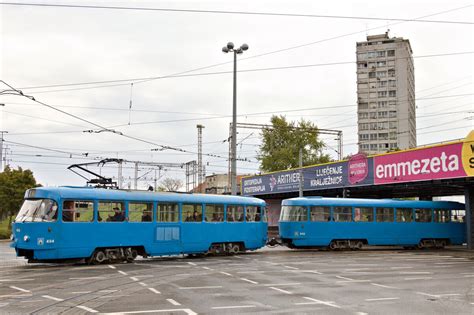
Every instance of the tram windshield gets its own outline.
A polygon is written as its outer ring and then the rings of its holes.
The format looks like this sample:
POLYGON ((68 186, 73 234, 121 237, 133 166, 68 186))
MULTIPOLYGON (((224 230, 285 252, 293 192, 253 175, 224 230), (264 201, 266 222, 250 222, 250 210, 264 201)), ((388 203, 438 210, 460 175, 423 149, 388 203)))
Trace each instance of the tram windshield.
POLYGON ((57 217, 57 212, 58 208, 57 204, 54 200, 48 199, 31 199, 29 200, 25 200, 16 218, 15 217, 15 222, 49 222, 56 221, 57 217))

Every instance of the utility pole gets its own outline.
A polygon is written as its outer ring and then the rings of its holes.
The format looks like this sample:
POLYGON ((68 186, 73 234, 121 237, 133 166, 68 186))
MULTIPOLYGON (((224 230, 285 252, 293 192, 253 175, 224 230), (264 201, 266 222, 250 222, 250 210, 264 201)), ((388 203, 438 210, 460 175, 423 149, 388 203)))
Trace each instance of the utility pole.
POLYGON ((249 48, 247 44, 243 44, 238 48, 234 48, 234 44, 230 41, 227 45, 222 48, 223 53, 233 52, 233 103, 232 127, 231 148, 231 171, 230 175, 231 179, 231 191, 232 195, 237 195, 237 162, 236 160, 237 156, 236 151, 237 137, 236 127, 237 129, 237 64, 237 54, 241 54, 249 48))
POLYGON ((300 147, 299 152, 299 197, 303 197, 303 186, 304 182, 303 173, 303 149, 304 148, 300 147))
POLYGON ((4 160, 3 153, 3 144, 4 140, 3 135, 6 133, 8 133, 8 131, 0 131, 1 136, 0 137, 0 172, 3 172, 4 168, 3 161, 4 160))
POLYGON ((202 154, 202 129, 205 128, 203 125, 199 124, 197 125, 198 133, 198 182, 199 192, 202 193, 202 186, 199 186, 202 184, 203 180, 203 173, 202 154))
POLYGON ((122 166, 122 161, 119 161, 118 164, 118 188, 121 189, 122 189, 123 176, 121 175, 123 175, 122 171, 123 173, 122 166))
POLYGON ((138 162, 135 162, 134 179, 134 189, 137 190, 138 186, 138 162))

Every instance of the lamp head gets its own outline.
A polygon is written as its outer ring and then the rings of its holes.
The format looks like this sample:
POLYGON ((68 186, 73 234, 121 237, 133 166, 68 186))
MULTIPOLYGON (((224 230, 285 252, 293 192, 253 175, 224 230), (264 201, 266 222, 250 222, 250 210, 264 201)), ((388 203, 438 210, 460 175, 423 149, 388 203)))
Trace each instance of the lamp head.
POLYGON ((228 42, 227 45, 228 50, 232 50, 234 48, 234 44, 232 42, 228 42))
POLYGON ((222 50, 222 52, 227 53, 229 52, 229 49, 227 47, 223 47, 222 50))
POLYGON ((245 44, 242 44, 240 48, 244 51, 248 50, 249 46, 248 45, 244 43, 245 44))

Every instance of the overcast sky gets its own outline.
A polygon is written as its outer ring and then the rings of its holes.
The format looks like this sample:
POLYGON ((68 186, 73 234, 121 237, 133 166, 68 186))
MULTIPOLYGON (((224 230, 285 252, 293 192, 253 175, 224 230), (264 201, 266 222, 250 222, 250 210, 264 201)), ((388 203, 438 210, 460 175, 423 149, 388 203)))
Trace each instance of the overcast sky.
MULTIPOLYGON (((344 130, 344 155, 357 152, 356 42, 365 40, 366 35, 380 34, 390 28, 390 35, 409 39, 414 53, 417 115, 417 141, 419 145, 464 138, 473 127, 473 95, 473 84, 474 56, 474 32, 473 24, 405 22, 401 21, 179 12, 0 5, 0 79, 40 101, 97 124, 149 142, 142 142, 111 133, 84 133, 97 127, 21 97, 0 95, 0 131, 9 131, 5 135, 8 164, 31 169, 42 185, 82 185, 85 181, 65 169, 70 164, 91 161, 91 157, 117 157, 129 160, 182 163, 197 159, 197 124, 203 124, 203 151, 220 157, 203 156, 207 175, 227 172, 228 134, 232 111, 232 73, 155 79, 143 82, 132 80, 116 83, 35 88, 31 87, 165 76, 222 63, 226 64, 188 73, 232 72, 232 54, 225 54, 220 50, 229 40, 238 45, 246 42, 251 48, 239 57, 238 70, 324 64, 330 65, 238 73, 238 122, 268 124, 272 113, 284 114, 289 120, 308 119, 321 128, 344 130), (190 152, 152 151, 159 144, 184 149, 190 152), (77 158, 83 153, 88 153, 88 158, 77 158), (447 56, 420 57, 455 53, 447 56)), ((424 17, 429 20, 474 22, 474 9, 471 1, 273 1, 44 1, 36 3, 259 12, 410 19, 424 17)), ((257 152, 261 136, 254 130, 238 129, 238 156, 250 160, 238 163, 239 174, 258 172, 257 152)), ((142 166, 140 188, 153 183, 154 171, 142 166)), ((184 179, 184 169, 168 168, 159 175, 184 179)), ((327 153, 337 157, 335 137, 322 135, 328 146, 327 153)), ((115 166, 102 169, 103 174, 114 176, 117 172, 115 166)), ((132 165, 126 164, 126 184, 133 175, 132 165)))

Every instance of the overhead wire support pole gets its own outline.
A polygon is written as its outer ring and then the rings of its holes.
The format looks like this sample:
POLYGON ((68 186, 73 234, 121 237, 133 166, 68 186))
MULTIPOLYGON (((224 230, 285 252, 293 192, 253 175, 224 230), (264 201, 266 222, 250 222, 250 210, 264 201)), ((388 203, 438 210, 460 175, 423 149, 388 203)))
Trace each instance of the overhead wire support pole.
POLYGON ((202 188, 200 185, 202 184, 203 180, 203 171, 202 152, 202 130, 204 127, 203 125, 199 124, 197 125, 198 133, 198 182, 199 192, 202 193, 202 188))
POLYGON ((4 161, 3 154, 3 147, 4 139, 3 137, 5 133, 8 133, 8 131, 0 131, 1 136, 0 137, 0 172, 3 172, 4 168, 3 159, 4 161))

